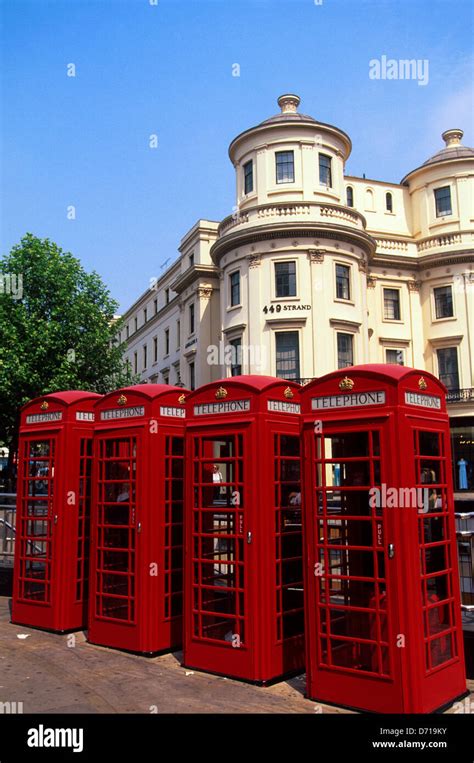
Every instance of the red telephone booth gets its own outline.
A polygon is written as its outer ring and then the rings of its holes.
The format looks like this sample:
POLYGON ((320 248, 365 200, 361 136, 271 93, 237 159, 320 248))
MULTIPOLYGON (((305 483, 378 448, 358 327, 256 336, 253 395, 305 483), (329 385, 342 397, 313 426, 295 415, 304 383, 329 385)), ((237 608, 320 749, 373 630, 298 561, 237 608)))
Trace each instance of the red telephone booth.
POLYGON ((336 371, 313 382, 302 390, 305 466, 305 531, 306 537, 307 695, 313 699, 375 712, 434 712, 466 693, 452 483, 449 429, 444 386, 431 374, 397 366, 367 365, 336 371))
POLYGON ((93 405, 101 397, 93 392, 67 391, 49 394, 31 401, 22 409, 20 427, 14 581, 12 609, 12 622, 61 632, 81 629, 87 620, 88 553, 92 441, 94 421, 93 405))
POLYGON ((184 666, 260 683, 265 683, 304 669, 304 620, 299 429, 300 408, 298 384, 265 376, 238 376, 203 386, 187 397, 186 458, 187 463, 185 525, 186 545, 184 666))
POLYGON ((149 655, 179 647, 182 642, 183 540, 183 498, 185 389, 166 385, 141 384, 108 394, 96 405, 96 428, 94 442, 94 463, 91 535, 90 602, 88 638, 90 642, 149 655))

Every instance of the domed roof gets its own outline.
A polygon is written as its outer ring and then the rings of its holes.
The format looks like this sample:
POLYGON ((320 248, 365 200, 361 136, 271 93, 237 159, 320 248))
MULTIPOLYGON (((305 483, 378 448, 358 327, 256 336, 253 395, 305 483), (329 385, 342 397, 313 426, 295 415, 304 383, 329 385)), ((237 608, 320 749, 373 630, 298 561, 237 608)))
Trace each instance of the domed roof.
POLYGON ((466 158, 470 158, 474 157, 474 149, 466 146, 460 146, 456 147, 453 147, 442 149, 424 162, 422 166, 430 165, 445 161, 466 158))
POLYGON ((318 124, 317 120, 310 116, 297 112, 297 108, 300 102, 299 96, 291 94, 284 94, 278 98, 278 104, 281 108, 281 112, 276 114, 260 123, 259 126, 269 124, 284 122, 311 122, 318 124))
POLYGON ((474 157, 474 149, 461 144, 461 141, 464 134, 462 130, 454 128, 442 132, 442 137, 446 144, 445 148, 441 150, 424 162, 422 166, 435 164, 439 162, 458 159, 474 157))
POLYGON ((346 161, 351 152, 352 146, 350 138, 345 132, 335 126, 324 123, 317 120, 311 116, 299 113, 297 109, 300 102, 300 96, 293 94, 283 94, 278 99, 278 104, 281 108, 281 112, 242 132, 233 139, 229 147, 229 156, 233 162, 233 153, 236 146, 242 139, 252 133, 260 131, 280 125, 305 125, 309 127, 316 126, 319 130, 328 132, 334 134, 341 140, 345 147, 344 152, 346 161))
POLYGON ((474 148, 468 147, 461 144, 461 140, 464 134, 461 129, 451 128, 442 133, 442 138, 445 142, 445 147, 429 158, 420 166, 410 172, 402 179, 401 184, 405 183, 410 176, 426 167, 432 166, 440 163, 462 159, 470 159, 474 158, 474 148))

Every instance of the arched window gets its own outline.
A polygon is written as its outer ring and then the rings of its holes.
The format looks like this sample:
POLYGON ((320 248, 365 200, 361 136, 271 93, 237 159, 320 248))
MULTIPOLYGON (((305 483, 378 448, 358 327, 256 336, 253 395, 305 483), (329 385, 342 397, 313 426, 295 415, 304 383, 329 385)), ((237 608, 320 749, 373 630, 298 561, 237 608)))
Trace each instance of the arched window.
POLYGON ((374 211, 374 195, 372 190, 370 189, 366 189, 365 194, 365 210, 372 211, 374 211))
POLYGON ((393 200, 391 192, 387 192, 386 195, 386 210, 389 212, 393 212, 393 200))
POLYGON ((351 186, 346 187, 346 203, 348 207, 352 207, 354 206, 353 195, 353 190, 351 186))

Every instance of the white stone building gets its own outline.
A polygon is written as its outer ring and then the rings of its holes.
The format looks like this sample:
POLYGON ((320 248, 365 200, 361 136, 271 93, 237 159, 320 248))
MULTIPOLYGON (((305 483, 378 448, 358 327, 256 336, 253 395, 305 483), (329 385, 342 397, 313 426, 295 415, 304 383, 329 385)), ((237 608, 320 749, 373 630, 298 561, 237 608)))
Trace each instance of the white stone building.
MULTIPOLYGON (((455 459, 466 458, 468 489, 474 491, 474 149, 462 146, 462 129, 447 129, 442 135, 446 147, 406 175, 399 184, 345 175, 345 165, 352 149, 349 136, 341 130, 298 112, 299 97, 285 94, 278 99, 281 112, 235 137, 228 152, 236 171, 236 211, 219 223, 200 219, 181 241, 178 258, 153 287, 142 295, 125 314, 126 327, 121 338, 127 343, 126 357, 143 380, 198 386, 221 377, 241 373, 263 373, 291 379, 309 379, 346 365, 365 363, 400 363, 434 372, 449 387, 455 459)), ((457 472, 458 489, 463 481, 457 472)))

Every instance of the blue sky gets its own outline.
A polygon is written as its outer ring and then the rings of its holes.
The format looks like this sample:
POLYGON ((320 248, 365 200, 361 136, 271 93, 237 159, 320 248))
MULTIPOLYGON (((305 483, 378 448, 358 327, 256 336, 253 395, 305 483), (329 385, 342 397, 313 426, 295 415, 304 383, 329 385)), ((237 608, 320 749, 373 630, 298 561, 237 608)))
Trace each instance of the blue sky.
POLYGON ((1 254, 6 253, 27 231, 51 239, 80 258, 86 270, 97 269, 124 310, 143 292, 168 258, 175 259, 180 239, 199 217, 218 221, 232 212, 234 201, 234 172, 226 153, 233 136, 277 112, 276 98, 283 92, 297 92, 302 100, 300 111, 344 129, 352 139, 353 151, 346 168, 347 173, 396 182, 443 146, 440 133, 451 126, 465 129, 464 144, 474 146, 473 109, 473 3, 469 0, 322 0, 321 6, 310 0, 2 0, 2 60, 1 124, 2 176, 1 201, 1 254), (429 59, 429 83, 421 87, 416 81, 370 80, 369 60, 380 57, 429 59), (149 135, 158 135, 158 149, 149 148, 149 135), (76 220, 67 219, 67 207, 75 206, 76 220), (76 77, 66 76, 70 62, 76 66, 76 77), (234 63, 240 64, 240 77, 231 76, 234 63))

